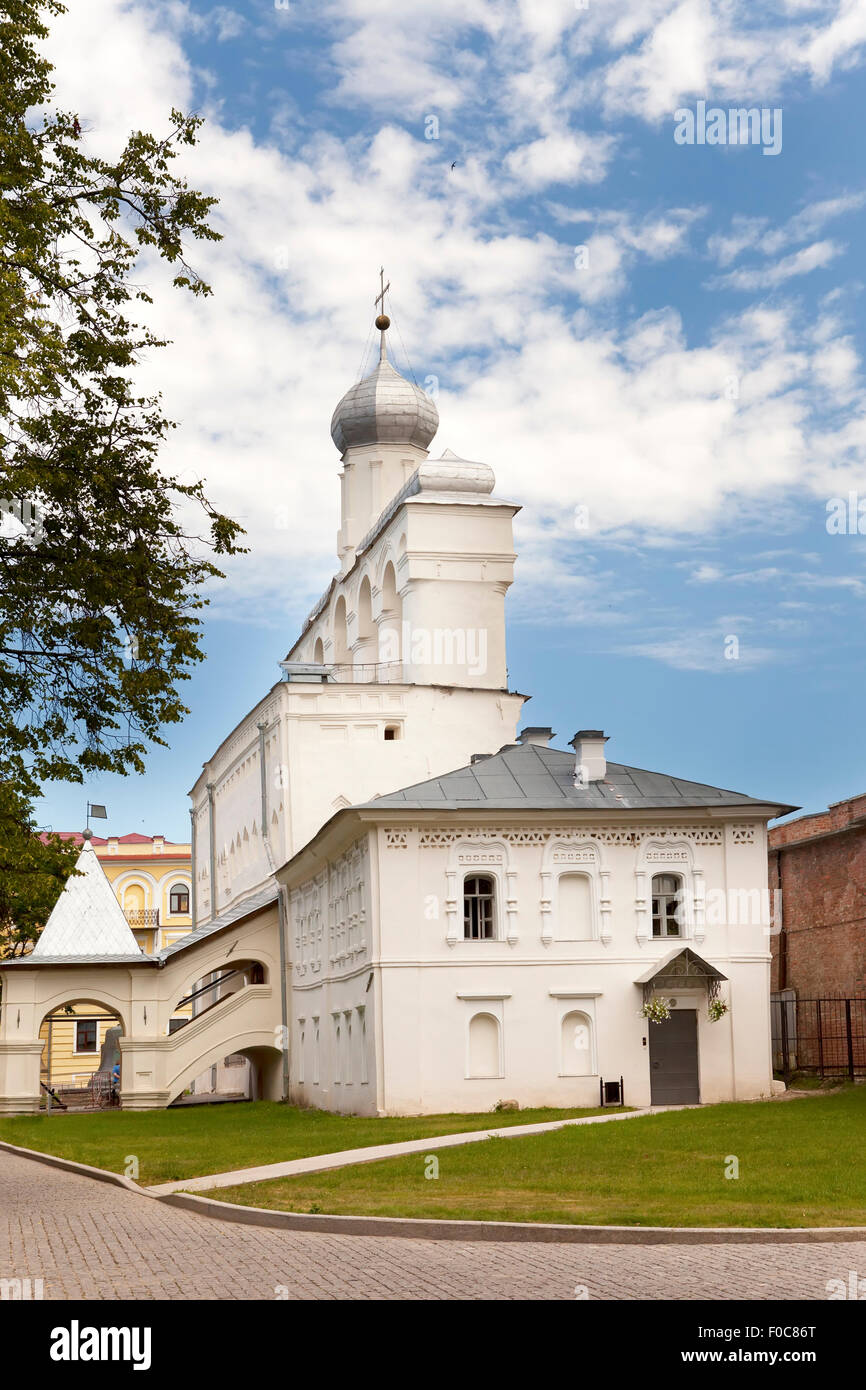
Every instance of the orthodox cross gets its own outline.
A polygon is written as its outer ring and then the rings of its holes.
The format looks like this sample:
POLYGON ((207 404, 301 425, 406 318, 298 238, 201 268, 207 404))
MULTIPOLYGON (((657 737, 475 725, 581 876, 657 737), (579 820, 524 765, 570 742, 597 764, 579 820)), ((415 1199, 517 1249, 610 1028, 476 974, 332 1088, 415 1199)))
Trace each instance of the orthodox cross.
POLYGON ((374 301, 375 306, 381 305, 380 311, 383 316, 385 313, 385 294, 390 288, 390 281, 385 285, 384 278, 384 268, 380 267, 380 293, 376 297, 374 301))

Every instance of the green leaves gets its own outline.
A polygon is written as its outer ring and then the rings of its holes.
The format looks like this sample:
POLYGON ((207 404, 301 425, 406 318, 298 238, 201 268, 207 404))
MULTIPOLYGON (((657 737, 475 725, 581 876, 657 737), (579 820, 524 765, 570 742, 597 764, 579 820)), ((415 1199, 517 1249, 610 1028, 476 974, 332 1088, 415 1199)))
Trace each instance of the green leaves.
MULTIPOLYGON (((200 483, 183 484, 159 471, 157 457, 170 427, 159 399, 135 393, 137 361, 165 344, 135 317, 135 305, 150 296, 132 279, 143 249, 175 267, 174 285, 199 296, 211 290, 185 258, 190 240, 219 240, 207 219, 217 199, 194 190, 173 168, 179 148, 195 144, 202 118, 172 110, 163 136, 133 131, 115 161, 93 156, 77 113, 52 110, 51 67, 39 49, 49 19, 65 8, 54 0, 7 0, 0 18, 0 499, 19 499, 36 512, 40 525, 27 537, 0 527, 0 791, 22 799, 18 824, 27 824, 27 802, 49 778, 79 782, 92 773, 143 771, 145 748, 186 713, 178 687, 201 656, 199 618, 207 582, 222 575, 212 557, 238 553, 241 527, 211 507, 200 483)), ((0 866, 0 901, 18 901, 7 880, 15 869, 7 855, 0 866)))
POLYGON ((74 870, 79 848, 74 842, 63 842, 54 834, 40 839, 31 823, 29 803, 6 782, 0 779, 0 959, 21 955, 37 937, 67 879, 74 870))

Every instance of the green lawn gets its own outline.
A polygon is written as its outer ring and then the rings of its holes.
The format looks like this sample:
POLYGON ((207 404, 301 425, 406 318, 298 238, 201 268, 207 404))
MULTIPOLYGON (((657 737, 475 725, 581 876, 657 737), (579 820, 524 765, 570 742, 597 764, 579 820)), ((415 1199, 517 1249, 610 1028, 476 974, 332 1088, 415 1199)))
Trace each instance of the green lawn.
POLYGON ((573 1127, 527 1138, 495 1139, 439 1151, 439 1179, 425 1178, 425 1156, 421 1154, 322 1174, 216 1190, 203 1194, 223 1201, 300 1212, 627 1225, 821 1226, 866 1224, 866 1085, 828 1096, 778 1102, 721 1105, 594 1126, 573 1127), (732 1154, 739 1160, 739 1179, 726 1179, 724 1167, 732 1154))
POLYGON ((418 1117, 368 1118, 345 1116, 269 1102, 190 1107, 148 1112, 111 1112, 76 1115, 26 1116, 0 1119, 0 1140, 118 1172, 125 1171, 129 1155, 138 1157, 140 1183, 148 1185, 341 1150, 464 1131, 557 1120, 568 1117, 601 1113, 592 1109, 540 1109, 501 1113, 451 1114, 418 1117))

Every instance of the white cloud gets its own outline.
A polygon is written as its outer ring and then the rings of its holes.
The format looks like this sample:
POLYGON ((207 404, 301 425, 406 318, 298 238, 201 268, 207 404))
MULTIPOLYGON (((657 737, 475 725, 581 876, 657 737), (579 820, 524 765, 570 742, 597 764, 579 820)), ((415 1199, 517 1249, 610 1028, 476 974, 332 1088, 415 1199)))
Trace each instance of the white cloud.
POLYGON ((595 183, 603 179, 613 152, 614 142, 611 137, 580 134, 562 133, 547 135, 510 151, 505 162, 507 170, 519 183, 533 191, 555 183, 595 183))
POLYGON ((806 44, 803 57, 817 81, 826 81, 836 65, 851 66, 861 54, 866 41, 866 3, 862 0, 842 0, 834 18, 828 27, 815 33, 813 38, 806 44))
POLYGON ((843 248, 839 244, 825 240, 803 248, 775 262, 748 269, 742 268, 714 278, 709 283, 709 287, 716 289, 751 290, 762 290, 774 288, 793 278, 825 267, 842 252, 843 248))
POLYGON ((655 640, 624 645, 617 650, 625 654, 646 657, 678 670, 704 672, 719 674, 723 672, 733 674, 784 659, 782 651, 751 644, 738 636, 738 654, 734 660, 725 653, 732 649, 727 646, 728 631, 720 627, 718 632, 705 631, 682 634, 662 634, 655 640))
POLYGON ((727 232, 714 234, 708 239, 707 250, 720 266, 727 266, 747 249, 766 255, 775 255, 798 242, 807 241, 821 232, 827 223, 838 217, 860 209, 866 202, 866 193, 855 193, 822 200, 808 205, 778 227, 771 227, 769 218, 735 215, 727 232))
MULTIPOLYGON (((287 646, 297 611, 315 599, 331 572, 339 501, 338 458, 327 432, 332 409, 356 376, 382 262, 394 286, 392 310, 417 368, 439 375, 441 431, 435 444, 494 464, 499 492, 525 504, 519 522, 522 573, 549 591, 555 573, 578 604, 603 580, 593 574, 569 578, 582 543, 572 524, 576 504, 589 507, 590 536, 668 544, 671 538, 695 538, 761 508, 786 487, 839 490, 866 448, 866 419, 814 419, 814 383, 848 392, 858 385, 860 366, 853 344, 810 328, 785 308, 748 307, 696 344, 672 307, 610 323, 569 307, 569 294, 600 307, 626 286, 634 263, 685 253, 698 209, 666 209, 643 218, 602 208, 588 212, 590 270, 575 270, 571 245, 519 222, 501 208, 514 183, 490 180, 487 156, 468 157, 452 175, 436 144, 386 121, 372 137, 306 136, 288 152, 223 127, 211 110, 200 147, 183 155, 192 184, 219 194, 220 245, 196 247, 193 259, 215 288, 205 303, 169 290, 161 267, 143 268, 155 296, 152 320, 174 343, 144 366, 150 384, 164 388, 167 413, 181 422, 165 462, 186 478, 203 477, 214 503, 244 521, 253 553, 231 564, 232 583, 215 589, 218 606, 253 620, 282 621, 287 646), (739 380, 739 399, 727 399, 726 382, 739 380)), ((90 146, 115 150, 130 127, 163 130, 170 106, 191 103, 194 77, 181 47, 181 20, 119 0, 92 0, 56 24, 52 48, 58 67, 59 100, 88 118, 90 146)), ((492 43, 504 27, 501 9, 480 3, 423 3, 406 15, 390 0, 364 6, 347 7, 338 45, 345 83, 354 73, 353 100, 363 101, 375 58, 373 38, 394 22, 396 53, 416 23, 425 82, 433 81, 436 49, 421 49, 424 33, 444 35, 458 13, 492 43), (351 57, 344 46, 363 30, 363 52, 351 57)), ((541 133, 545 154, 527 155, 535 141, 515 136, 524 178, 545 180, 581 151, 556 150, 541 133)), ((537 61, 558 21, 551 12, 535 23, 533 61, 537 61)), ((609 43, 623 43, 634 13, 619 6, 609 43)), ((649 5, 640 35, 674 9, 649 5)), ((826 265, 833 243, 817 243, 810 254, 826 265)), ((467 71, 454 77, 461 102, 470 83, 467 71)), ((789 273, 805 274, 809 267, 797 251, 789 273)), ((575 42, 590 12, 577 12, 575 42)), ((508 31, 506 61, 520 36, 508 31)))

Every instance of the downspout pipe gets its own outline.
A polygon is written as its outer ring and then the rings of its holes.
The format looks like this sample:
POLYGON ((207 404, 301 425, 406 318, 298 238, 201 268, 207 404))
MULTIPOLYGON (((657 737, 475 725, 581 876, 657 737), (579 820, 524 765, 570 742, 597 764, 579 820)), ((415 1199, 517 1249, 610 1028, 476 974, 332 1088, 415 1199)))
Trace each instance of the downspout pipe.
POLYGON ((196 813, 194 807, 190 807, 190 835, 191 857, 191 884, 190 901, 192 930, 195 930, 197 923, 197 882, 196 859, 196 813))
MULTIPOLYGON (((288 967, 286 946, 288 922, 288 914, 284 887, 278 883, 278 919, 280 975, 281 1029, 281 1097, 284 1102, 288 1099, 290 1082, 289 1061, 290 1038, 288 1016, 287 971, 288 967)), ((268 796, 265 737, 268 728, 267 721, 258 722, 261 806, 262 839, 270 872, 275 874, 275 861, 269 835, 268 816, 268 796)))
POLYGON ((214 787, 213 783, 208 783, 207 788, 209 815, 209 862, 210 884, 210 920, 214 921, 216 917, 217 899, 215 840, 215 828, 214 787))

